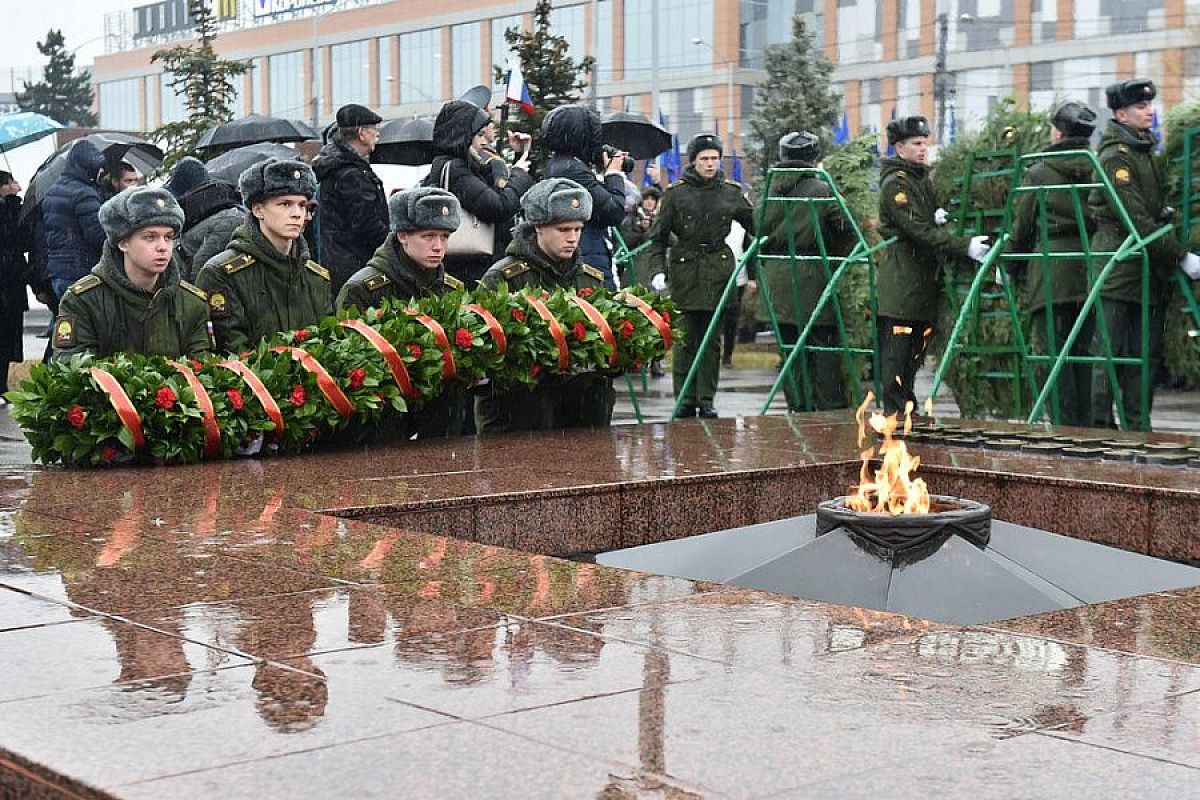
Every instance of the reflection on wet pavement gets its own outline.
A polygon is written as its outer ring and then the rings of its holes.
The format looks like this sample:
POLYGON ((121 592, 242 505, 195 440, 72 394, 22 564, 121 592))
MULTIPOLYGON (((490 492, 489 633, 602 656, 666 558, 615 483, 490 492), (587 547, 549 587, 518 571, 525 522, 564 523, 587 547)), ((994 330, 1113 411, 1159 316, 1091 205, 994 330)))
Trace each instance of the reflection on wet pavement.
MULTIPOLYGON (((786 512, 784 492, 823 450, 842 446, 843 432, 824 421, 790 427, 774 421, 746 430, 685 424, 616 433, 591 446, 586 434, 514 437, 497 454, 440 443, 418 451, 334 454, 315 477, 316 457, 188 469, 95 473, 17 470, 0 476, 7 510, 0 517, 0 793, 86 786, 121 797, 395 796, 430 797, 827 797, 932 795, 1045 796, 1072 792, 1179 796, 1200 783, 1200 611, 1195 590, 1159 594, 975 628, 614 569, 382 524, 403 503, 425 504, 450 534, 462 510, 442 500, 554 483, 615 498, 605 525, 623 526, 643 502, 646 474, 721 475, 759 494, 729 513, 757 516, 786 512), (576 449, 577 469, 539 478, 500 475, 503 457, 530 460, 564 444, 576 449), (320 508, 383 509, 376 522, 321 513, 320 508)), ((584 541, 577 528, 558 528, 529 495, 536 524, 507 519, 516 539, 553 548, 584 541)), ((670 535, 665 529, 633 526, 622 537, 670 535)), ((562 525, 585 524, 577 508, 562 525)), ((686 493, 665 502, 687 505, 686 493)))

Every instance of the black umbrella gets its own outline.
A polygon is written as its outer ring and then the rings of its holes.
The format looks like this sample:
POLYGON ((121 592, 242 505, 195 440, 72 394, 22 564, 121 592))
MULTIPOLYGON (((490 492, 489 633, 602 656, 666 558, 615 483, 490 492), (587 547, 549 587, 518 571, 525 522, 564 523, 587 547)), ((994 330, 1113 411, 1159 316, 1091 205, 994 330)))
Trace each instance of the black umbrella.
POLYGON ((299 156, 295 149, 286 145, 270 142, 265 142, 232 149, 211 159, 206 163, 210 177, 224 180, 236 185, 241 174, 250 166, 273 158, 284 159, 295 159, 299 156))
POLYGON ((319 135, 310 127, 301 121, 284 119, 251 114, 243 118, 218 125, 205 132, 196 145, 197 150, 217 153, 248 145, 268 142, 283 143, 317 139, 319 135))
POLYGON ((67 163, 67 154, 76 143, 83 140, 89 141, 100 151, 108 165, 115 165, 123 161, 129 163, 143 175, 148 175, 158 168, 164 157, 162 152, 158 147, 143 139, 119 132, 98 132, 68 142, 55 151, 36 171, 25 193, 21 214, 22 219, 39 207, 52 185, 64 171, 67 163))
POLYGON ((386 123, 381 127, 380 136, 371 159, 374 163, 418 166, 431 163, 433 159, 433 121, 426 119, 417 118, 405 120, 393 120, 386 123))
POLYGON ((604 143, 625 151, 635 159, 650 159, 670 149, 672 144, 672 134, 640 113, 621 111, 606 115, 602 121, 602 139, 604 143))

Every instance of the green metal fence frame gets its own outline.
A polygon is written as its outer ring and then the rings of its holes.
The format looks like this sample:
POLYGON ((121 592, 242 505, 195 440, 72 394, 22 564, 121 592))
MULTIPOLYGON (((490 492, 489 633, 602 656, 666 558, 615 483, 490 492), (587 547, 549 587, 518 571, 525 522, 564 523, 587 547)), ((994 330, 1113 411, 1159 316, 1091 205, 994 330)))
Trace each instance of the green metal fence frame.
POLYGON ((1116 376, 1116 366, 1136 366, 1140 368, 1141 417, 1138 422, 1142 428, 1149 428, 1149 394, 1152 379, 1148 348, 1150 336, 1149 260, 1148 245, 1174 229, 1169 223, 1144 237, 1139 234, 1094 153, 1086 150, 1026 154, 1019 159, 1017 176, 1007 196, 1000 238, 977 269, 966 299, 961 307, 931 388, 930 400, 936 397, 949 366, 960 353, 959 338, 979 299, 980 288, 986 274, 1004 261, 1041 259, 1044 271, 1052 261, 1063 259, 1084 259, 1090 288, 1081 310, 1059 353, 1044 356, 1030 352, 1025 342, 1021 322, 1009 280, 1003 282, 1013 321, 1013 329, 1023 353, 1022 366, 1032 387, 1038 385, 1031 366, 1036 363, 1050 363, 1050 369, 1025 420, 1030 425, 1040 417, 1062 369, 1068 363, 1102 364, 1112 387, 1120 427, 1127 430, 1130 426, 1116 376), (1083 250, 1076 252, 1048 252, 1045 237, 1040 235, 1041 250, 1035 253, 1006 253, 1017 197, 1031 192, 1038 196, 1040 231, 1046 232, 1045 197, 1052 191, 1070 191, 1083 250), (1118 263, 1132 257, 1140 257, 1142 272, 1140 357, 1113 357, 1099 297, 1109 276, 1118 263), (1103 190, 1127 235, 1116 251, 1092 250, 1084 219, 1082 193, 1094 189, 1103 190), (1091 160, 1097 180, 1087 184, 1059 184, 1040 186, 1021 186, 1020 179, 1031 162, 1081 157, 1091 160), (1104 353, 1098 356, 1071 356, 1070 352, 1093 308, 1097 316, 1097 327, 1104 353), (1107 258, 1105 265, 1097 274, 1092 266, 1098 258, 1107 258))

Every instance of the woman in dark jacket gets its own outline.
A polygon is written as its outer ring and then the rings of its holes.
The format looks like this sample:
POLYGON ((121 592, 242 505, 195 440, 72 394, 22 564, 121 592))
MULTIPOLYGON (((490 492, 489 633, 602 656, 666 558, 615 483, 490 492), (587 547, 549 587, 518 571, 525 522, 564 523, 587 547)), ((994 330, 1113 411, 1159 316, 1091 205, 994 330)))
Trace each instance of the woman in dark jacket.
POLYGON ((69 152, 65 169, 49 190, 42 205, 47 252, 46 271, 58 299, 70 285, 87 274, 99 262, 105 235, 99 221, 100 195, 96 181, 104 162, 103 156, 89 140, 76 140, 69 152))
POLYGON ((604 272, 608 288, 615 288, 612 272, 611 248, 608 243, 608 228, 620 226, 625 216, 625 182, 622 166, 627 153, 614 150, 606 152, 602 143, 601 117, 597 111, 581 105, 568 105, 555 108, 544 118, 542 144, 553 154, 547 169, 547 177, 571 179, 587 190, 592 197, 593 207, 591 218, 585 225, 580 242, 580 257, 583 262, 604 272), (591 164, 601 166, 603 173, 603 183, 596 178, 591 164))
POLYGON ((511 239, 511 230, 523 195, 534 183, 529 174, 527 140, 510 137, 510 143, 521 153, 511 168, 494 149, 495 127, 487 113, 472 103, 462 100, 455 100, 444 104, 436 119, 433 134, 434 161, 423 185, 445 188, 457 197, 464 211, 474 215, 480 222, 493 224, 494 238, 492 254, 476 256, 448 254, 444 262, 446 271, 473 289, 491 264, 502 257, 511 239))
MULTIPOLYGON (((30 248, 27 231, 18 221, 21 207, 20 184, 7 171, 0 171, 0 393, 8 392, 8 376, 10 364, 23 361, 23 313, 29 309, 25 287, 27 276, 27 262, 24 253, 30 248)), ((0 405, 7 405, 8 401, 0 396, 0 405)))

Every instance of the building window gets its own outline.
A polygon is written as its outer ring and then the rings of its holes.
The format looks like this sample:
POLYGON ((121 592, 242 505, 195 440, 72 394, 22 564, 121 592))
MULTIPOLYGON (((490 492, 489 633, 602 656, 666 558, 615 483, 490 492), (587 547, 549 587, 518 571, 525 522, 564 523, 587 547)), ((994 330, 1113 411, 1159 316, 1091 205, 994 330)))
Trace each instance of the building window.
POLYGON ((309 108, 310 99, 306 94, 303 83, 304 75, 304 53, 299 51, 269 56, 269 113, 275 116, 290 117, 303 116, 309 108))
POLYGON ((837 50, 838 60, 842 63, 857 63, 882 60, 882 43, 879 37, 881 9, 879 0, 839 0, 837 11, 837 50))
POLYGON ((332 45, 330 49, 331 71, 331 84, 329 94, 334 110, 349 103, 370 104, 369 89, 369 71, 371 67, 369 59, 369 48, 366 39, 353 42, 332 45))
MULTIPOLYGON (((712 48, 713 32, 713 0, 658 0, 659 58, 660 73, 712 71, 715 58, 712 48)), ((626 0, 624 21, 625 75, 627 79, 646 80, 650 77, 651 65, 652 0, 626 0)))
POLYGON ((438 28, 400 35, 400 104, 415 103, 436 103, 442 99, 440 54, 441 32, 438 28))
POLYGON ((379 72, 378 76, 379 92, 379 102, 381 106, 394 105, 392 87, 395 77, 393 70, 393 55, 396 42, 396 36, 387 36, 379 39, 379 72))
POLYGON ((823 52, 825 43, 823 0, 740 0, 739 62, 742 67, 761 69, 764 64, 764 52, 767 47, 790 42, 792 34, 792 19, 794 15, 802 16, 808 29, 814 33, 814 46, 818 52, 823 52))
POLYGON ((524 20, 523 15, 513 15, 504 17, 496 18, 491 20, 491 56, 493 65, 500 68, 502 72, 507 70, 507 61, 511 51, 503 33, 510 28, 524 30, 524 20))
POLYGON ((612 0, 600 0, 597 4, 597 19, 598 49, 595 54, 598 83, 612 82, 616 66, 613 62, 613 5, 612 0))
POLYGON ((161 124, 185 120, 188 115, 185 96, 174 89, 168 84, 175 78, 174 73, 164 72, 159 75, 160 89, 160 116, 161 124))
POLYGON ((141 94, 143 82, 141 78, 103 82, 99 84, 100 123, 103 127, 129 131, 136 131, 142 129, 142 122, 139 111, 139 95, 141 94))
POLYGON ((264 56, 253 59, 253 67, 247 75, 249 79, 250 91, 250 105, 251 113, 262 115, 266 114, 265 99, 262 90, 262 83, 264 72, 267 68, 267 60, 264 56))
POLYGON ((451 27, 452 61, 452 95, 456 97, 460 96, 472 87, 480 83, 482 68, 481 37, 481 27, 479 22, 457 25, 451 27))
POLYGON ((568 53, 574 60, 579 60, 586 56, 590 49, 585 39, 585 9, 583 5, 570 6, 553 8, 551 12, 551 28, 553 33, 562 37, 566 40, 568 47, 568 53))

